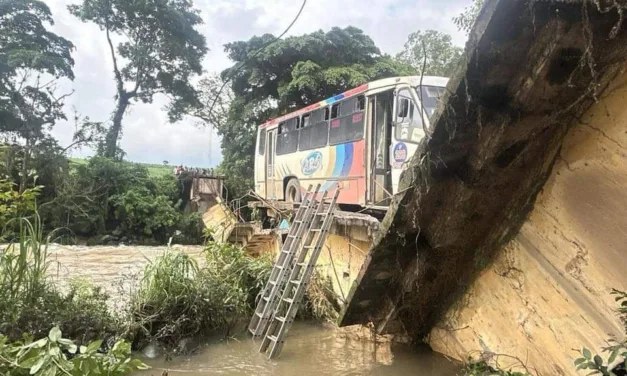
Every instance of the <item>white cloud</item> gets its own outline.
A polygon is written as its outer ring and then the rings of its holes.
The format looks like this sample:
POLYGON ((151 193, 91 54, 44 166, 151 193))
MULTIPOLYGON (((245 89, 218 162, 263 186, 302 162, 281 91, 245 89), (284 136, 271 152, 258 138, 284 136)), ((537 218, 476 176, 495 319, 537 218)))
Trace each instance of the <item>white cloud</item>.
MULTIPOLYGON (((350 25, 363 29, 366 34, 370 35, 383 52, 393 54, 400 51, 409 33, 422 29, 435 29, 451 34, 458 45, 464 42, 464 35, 456 30, 451 18, 469 4, 470 0, 342 0, 308 0, 302 15, 287 35, 298 35, 321 29, 327 30, 334 26, 344 27, 350 25)), ((221 156, 218 136, 212 131, 196 127, 193 121, 188 119, 176 124, 169 124, 163 110, 164 98, 156 98, 153 104, 135 104, 125 117, 121 145, 130 160, 157 163, 167 160, 173 164, 183 164, 193 166, 214 166, 220 162, 221 156)), ((47 0, 55 20, 54 31, 69 39, 76 45, 75 58, 75 82, 62 84, 63 91, 72 89, 76 92, 67 102, 67 113, 71 116, 73 106, 80 114, 89 116, 93 121, 108 121, 114 106, 115 88, 112 75, 112 65, 104 35, 95 25, 82 23, 67 12, 67 6, 80 0, 47 0)), ((270 33, 277 35, 291 22, 301 5, 300 0, 270 0, 262 2, 255 0, 196 0, 195 5, 200 10, 205 23, 200 29, 206 37, 210 51, 204 61, 206 71, 220 71, 231 65, 223 50, 223 44, 237 40, 246 40, 255 35, 270 33)), ((64 146, 70 143, 74 128, 73 121, 59 123, 52 132, 64 146)), ((83 156, 90 155, 90 150, 83 150, 74 154, 83 156)))

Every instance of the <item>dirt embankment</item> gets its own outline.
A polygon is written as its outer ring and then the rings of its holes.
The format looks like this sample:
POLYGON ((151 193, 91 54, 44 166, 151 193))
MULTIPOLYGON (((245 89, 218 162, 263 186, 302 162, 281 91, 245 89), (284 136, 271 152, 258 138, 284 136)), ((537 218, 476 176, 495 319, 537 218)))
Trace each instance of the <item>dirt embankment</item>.
POLYGON ((466 295, 431 332, 430 343, 435 350, 457 358, 463 358, 470 352, 485 351, 515 355, 537 368, 543 375, 576 375, 572 362, 577 356, 574 348, 586 347, 598 352, 611 334, 622 338, 623 328, 616 315, 616 304, 610 293, 612 288, 627 290, 627 105, 627 71, 616 78, 608 90, 568 133, 553 171, 541 193, 530 216, 515 239, 511 241, 497 259, 473 284, 466 295))

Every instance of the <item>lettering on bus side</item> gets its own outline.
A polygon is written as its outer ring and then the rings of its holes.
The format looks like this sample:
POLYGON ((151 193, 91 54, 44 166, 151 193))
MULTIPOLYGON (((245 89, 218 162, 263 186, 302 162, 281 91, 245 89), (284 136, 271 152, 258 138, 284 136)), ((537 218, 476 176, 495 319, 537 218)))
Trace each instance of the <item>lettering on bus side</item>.
POLYGON ((318 170, 322 168, 322 155, 319 151, 314 151, 305 157, 301 162, 301 170, 304 175, 308 176, 314 174, 318 170))

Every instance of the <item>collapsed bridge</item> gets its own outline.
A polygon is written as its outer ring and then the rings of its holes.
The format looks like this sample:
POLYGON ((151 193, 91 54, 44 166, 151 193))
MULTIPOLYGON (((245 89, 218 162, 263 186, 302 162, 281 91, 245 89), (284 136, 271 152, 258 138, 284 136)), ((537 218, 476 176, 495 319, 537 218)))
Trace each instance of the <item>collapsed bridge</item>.
POLYGON ((401 192, 394 199, 347 299, 341 318, 341 325, 373 323, 380 333, 403 330, 416 340, 424 339, 456 300, 460 299, 482 270, 492 262, 504 246, 517 235, 560 154, 563 140, 574 122, 584 114, 625 65, 627 58, 627 29, 622 21, 625 5, 610 1, 565 0, 561 1, 487 0, 466 46, 465 60, 448 84, 448 92, 434 118, 430 136, 424 140, 401 179, 401 192))

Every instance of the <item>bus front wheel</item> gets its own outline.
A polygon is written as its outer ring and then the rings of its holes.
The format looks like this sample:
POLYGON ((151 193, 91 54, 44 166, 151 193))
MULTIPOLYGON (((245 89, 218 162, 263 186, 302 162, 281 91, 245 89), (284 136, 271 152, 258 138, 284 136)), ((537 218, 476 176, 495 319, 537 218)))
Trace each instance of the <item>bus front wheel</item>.
POLYGON ((301 202, 301 193, 300 184, 298 179, 290 179, 287 184, 285 190, 285 201, 291 203, 297 203, 301 202))

